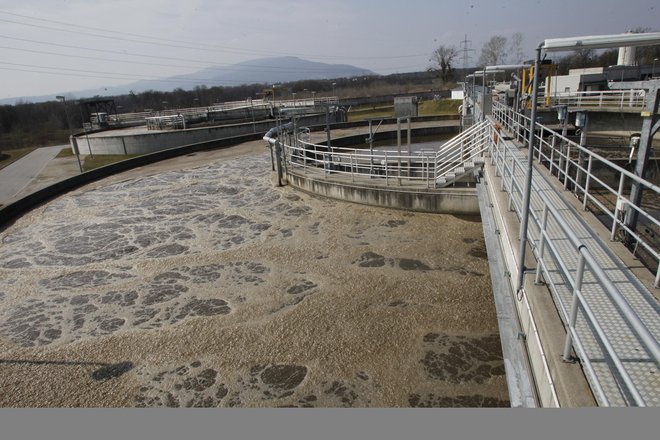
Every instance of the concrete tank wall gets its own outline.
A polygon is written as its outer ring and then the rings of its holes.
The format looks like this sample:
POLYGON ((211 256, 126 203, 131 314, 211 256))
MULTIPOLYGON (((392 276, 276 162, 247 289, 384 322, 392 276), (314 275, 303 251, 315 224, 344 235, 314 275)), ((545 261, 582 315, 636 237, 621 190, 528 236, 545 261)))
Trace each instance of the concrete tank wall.
POLYGON ((345 183, 324 181, 292 173, 287 174, 287 180, 290 185, 306 192, 340 200, 374 206, 425 212, 464 215, 478 215, 480 211, 476 189, 471 188, 427 190, 421 189, 413 191, 396 188, 357 186, 353 184, 345 183))
MULTIPOLYGON (((76 143, 81 154, 89 154, 91 148, 91 153, 100 155, 111 154, 117 155, 134 154, 146 154, 177 147, 220 139, 257 133, 264 133, 277 124, 273 119, 254 123, 248 123, 165 131, 147 131, 131 134, 123 134, 119 130, 115 136, 106 131, 103 136, 91 136, 79 135, 72 139, 72 143, 76 143)), ((325 114, 302 116, 298 121, 299 126, 324 124, 326 120, 325 114)), ((331 114, 331 123, 337 122, 333 114, 331 114)))

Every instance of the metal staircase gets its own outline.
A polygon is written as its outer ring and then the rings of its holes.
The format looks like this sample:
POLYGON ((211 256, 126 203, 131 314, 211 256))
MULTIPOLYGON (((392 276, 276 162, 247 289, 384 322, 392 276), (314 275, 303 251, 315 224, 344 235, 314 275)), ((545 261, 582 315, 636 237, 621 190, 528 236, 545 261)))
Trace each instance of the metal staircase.
POLYGON ((435 162, 435 187, 446 187, 454 184, 466 176, 471 175, 481 170, 485 161, 485 156, 489 147, 489 143, 496 134, 491 124, 485 121, 471 127, 442 146, 442 148, 436 153, 435 162))

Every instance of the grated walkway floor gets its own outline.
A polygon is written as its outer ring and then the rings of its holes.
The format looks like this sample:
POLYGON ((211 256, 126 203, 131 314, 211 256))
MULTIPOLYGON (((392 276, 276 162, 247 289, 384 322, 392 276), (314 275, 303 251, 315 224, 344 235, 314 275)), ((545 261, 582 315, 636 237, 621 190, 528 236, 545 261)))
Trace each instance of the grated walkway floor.
MULTIPOLYGON (((597 235, 582 217, 584 213, 574 209, 564 198, 569 192, 562 193, 557 191, 543 174, 534 171, 533 180, 537 189, 531 192, 531 209, 538 219, 542 218, 543 204, 540 193, 544 194, 564 217, 577 237, 583 242, 656 339, 660 340, 660 306, 655 298, 614 253, 597 235)), ((658 365, 642 346, 634 330, 625 322, 616 306, 597 282, 587 266, 583 280, 582 293, 647 406, 660 406, 660 372, 658 365)), ((598 339, 594 328, 586 321, 584 309, 579 312, 576 329, 583 344, 584 354, 590 361, 594 371, 584 370, 593 391, 597 389, 596 384, 601 386, 605 395, 594 394, 600 405, 621 406, 635 405, 631 395, 621 386, 622 380, 598 339)), ((578 263, 578 253, 557 222, 548 216, 547 230, 553 244, 562 258, 560 264, 550 258, 545 258, 547 272, 545 281, 549 288, 564 323, 568 320, 573 292, 572 285, 568 284, 566 273, 574 280, 578 263)), ((516 156, 523 164, 527 163, 527 148, 521 148, 510 141, 504 141, 507 145, 507 157, 516 156)), ((530 219, 529 225, 530 245, 538 251, 540 232, 538 225, 530 219)), ((524 186, 525 170, 516 165, 513 178, 520 189, 524 186)), ((513 205, 520 218, 522 210, 522 191, 513 191, 513 205)), ((510 190, 507 171, 506 191, 510 190)))

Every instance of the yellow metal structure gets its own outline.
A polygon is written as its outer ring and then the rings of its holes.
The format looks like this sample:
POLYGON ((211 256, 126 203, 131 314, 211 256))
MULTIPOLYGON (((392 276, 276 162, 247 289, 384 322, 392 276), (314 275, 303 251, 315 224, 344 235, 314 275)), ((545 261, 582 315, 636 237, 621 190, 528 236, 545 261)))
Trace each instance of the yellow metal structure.
MULTIPOLYGON (((539 77, 539 81, 542 81, 547 78, 545 98, 545 105, 550 106, 551 95, 547 92, 552 89, 550 84, 552 76, 556 74, 557 64, 547 63, 549 64, 542 64, 540 68, 539 77)), ((523 96, 531 96, 533 88, 534 66, 527 68, 523 68, 522 75, 522 88, 523 96)), ((531 100, 527 100, 525 108, 531 108, 531 100)))

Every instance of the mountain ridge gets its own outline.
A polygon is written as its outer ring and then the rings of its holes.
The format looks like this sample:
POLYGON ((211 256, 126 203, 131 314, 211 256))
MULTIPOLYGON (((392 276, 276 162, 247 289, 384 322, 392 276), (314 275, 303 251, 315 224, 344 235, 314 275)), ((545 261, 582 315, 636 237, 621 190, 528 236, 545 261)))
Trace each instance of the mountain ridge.
POLYGON ((169 91, 179 88, 190 90, 197 86, 205 86, 209 87, 218 86, 228 87, 259 83, 269 84, 307 80, 316 80, 371 75, 376 75, 373 71, 346 64, 331 64, 311 61, 296 57, 271 57, 248 60, 224 67, 214 66, 205 68, 193 73, 166 77, 155 80, 141 80, 123 85, 109 87, 54 93, 48 95, 15 97, 0 100, 0 105, 13 105, 20 101, 35 102, 42 102, 54 100, 56 95, 75 96, 74 100, 97 96, 110 96, 127 94, 131 92, 140 93, 148 90, 169 91))

